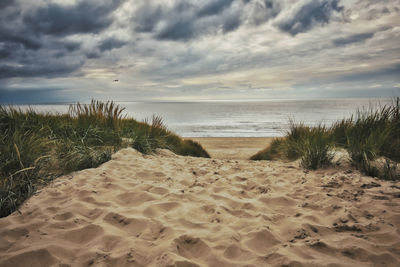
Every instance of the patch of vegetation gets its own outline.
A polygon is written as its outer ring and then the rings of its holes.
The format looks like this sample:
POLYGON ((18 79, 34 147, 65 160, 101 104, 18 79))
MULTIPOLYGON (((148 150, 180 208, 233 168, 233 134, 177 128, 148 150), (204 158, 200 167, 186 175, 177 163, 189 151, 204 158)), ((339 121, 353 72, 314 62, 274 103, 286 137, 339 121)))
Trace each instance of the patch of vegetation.
POLYGON ((271 144, 266 148, 265 149, 258 152, 249 159, 253 160, 274 160, 283 158, 284 156, 286 138, 282 138, 278 139, 279 138, 272 140, 271 144))
POLYGON ((137 125, 137 130, 133 132, 131 136, 132 142, 132 147, 141 152, 146 154, 153 153, 156 149, 161 148, 168 149, 179 155, 210 158, 210 156, 206 150, 198 143, 194 141, 190 140, 185 140, 180 137, 169 130, 167 128, 160 117, 154 115, 150 123, 147 119, 144 123, 137 125))
POLYGON ((250 159, 257 160, 286 159, 294 160, 301 157, 301 165, 305 168, 315 169, 327 165, 333 157, 331 152, 335 148, 343 148, 347 150, 351 158, 353 165, 367 175, 393 180, 399 180, 400 178, 397 166, 400 159, 400 97, 395 97, 391 104, 381 106, 377 109, 371 108, 358 110, 356 114, 349 118, 334 123, 331 127, 327 128, 321 125, 314 127, 309 127, 291 122, 289 133, 277 143, 273 142, 271 146, 256 154, 250 159))
POLYGON ((310 169, 316 169, 323 166, 329 165, 333 157, 331 152, 332 144, 330 137, 327 130, 324 126, 320 125, 316 127, 309 127, 302 124, 295 124, 292 120, 290 129, 284 138, 273 140, 270 146, 254 155, 250 158, 253 160, 266 160, 283 159, 281 158, 292 160, 301 159, 300 163, 303 168, 310 169))
POLYGON ((332 147, 332 142, 328 133, 325 127, 320 125, 316 127, 310 128, 308 130, 299 141, 293 145, 297 149, 296 154, 299 154, 301 159, 300 163, 303 168, 310 169, 317 169, 325 166, 330 165, 333 158, 332 147))
POLYGON ((89 104, 83 104, 79 103, 71 105, 67 114, 37 113, 33 109, 23 110, 9 106, 0 106, 0 217, 6 216, 16 210, 21 203, 35 192, 38 187, 44 185, 56 177, 70 172, 98 166, 111 159, 111 154, 122 147, 131 146, 144 153, 152 153, 158 148, 164 148, 169 149, 178 154, 200 157, 209 157, 208 153, 197 143, 190 140, 185 140, 168 130, 159 117, 153 117, 152 121, 139 122, 132 118, 127 118, 123 114, 124 109, 112 102, 93 101, 89 104))
POLYGON ((337 145, 347 149, 352 160, 353 165, 367 175, 393 180, 399 180, 400 176, 397 171, 397 164, 400 159, 400 96, 393 99, 391 104, 381 106, 375 110, 371 107, 367 109, 358 110, 357 114, 349 119, 345 119, 333 125, 331 129, 332 136, 337 145))

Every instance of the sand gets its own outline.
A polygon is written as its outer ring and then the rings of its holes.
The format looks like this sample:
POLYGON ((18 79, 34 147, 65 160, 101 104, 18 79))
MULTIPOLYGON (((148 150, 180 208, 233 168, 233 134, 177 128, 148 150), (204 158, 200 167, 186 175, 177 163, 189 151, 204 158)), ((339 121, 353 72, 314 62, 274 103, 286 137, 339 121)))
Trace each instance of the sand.
POLYGON ((145 156, 132 149, 123 149, 114 155, 112 160, 95 169, 88 169, 58 178, 23 204, 20 211, 0 220, 0 266, 203 266, 400 266, 400 183, 384 181, 364 176, 345 164, 318 171, 304 171, 298 167, 298 162, 281 162, 194 158, 178 156, 167 150, 161 150, 155 155, 145 156))
POLYGON ((208 151, 212 158, 221 159, 249 159, 253 155, 264 148, 268 146, 274 138, 266 137, 254 137, 250 138, 236 137, 229 138, 223 137, 199 137, 197 138, 187 138, 198 142, 208 151))

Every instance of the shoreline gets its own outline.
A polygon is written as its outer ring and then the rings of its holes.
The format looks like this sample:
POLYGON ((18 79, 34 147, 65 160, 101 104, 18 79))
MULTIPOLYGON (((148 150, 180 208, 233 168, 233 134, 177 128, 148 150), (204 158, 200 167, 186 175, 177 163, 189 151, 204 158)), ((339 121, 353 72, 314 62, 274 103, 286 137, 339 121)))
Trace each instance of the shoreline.
POLYGON ((219 159, 242 159, 240 160, 248 159, 259 151, 265 149, 276 137, 183 137, 183 139, 189 139, 197 142, 201 144, 205 150, 209 153, 212 158, 219 159))

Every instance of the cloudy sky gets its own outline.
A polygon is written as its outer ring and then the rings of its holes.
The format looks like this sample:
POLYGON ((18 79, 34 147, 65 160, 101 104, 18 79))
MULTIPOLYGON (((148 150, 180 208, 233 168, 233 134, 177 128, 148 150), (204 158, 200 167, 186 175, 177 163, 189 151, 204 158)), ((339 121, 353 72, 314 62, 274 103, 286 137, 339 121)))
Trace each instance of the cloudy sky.
POLYGON ((159 100, 256 99, 350 97, 384 97, 400 94, 400 0, 157 0, 0 0, 0 102, 29 103, 70 101, 95 99, 112 99, 118 101, 159 100))

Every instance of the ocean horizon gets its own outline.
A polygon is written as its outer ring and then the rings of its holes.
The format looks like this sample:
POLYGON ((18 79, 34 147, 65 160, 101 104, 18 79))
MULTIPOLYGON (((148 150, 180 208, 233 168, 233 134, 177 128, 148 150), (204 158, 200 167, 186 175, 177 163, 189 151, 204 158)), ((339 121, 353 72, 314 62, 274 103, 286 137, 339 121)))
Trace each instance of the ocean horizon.
MULTIPOLYGON (((275 137, 284 136, 290 125, 290 120, 310 126, 321 124, 329 126, 336 121, 356 114, 358 109, 373 108, 389 103, 392 101, 388 98, 343 98, 337 99, 298 100, 292 99, 285 100, 279 99, 257 101, 253 100, 240 101, 236 100, 231 101, 227 100, 173 101, 118 101, 119 106, 126 108, 125 113, 128 117, 132 117, 140 121, 151 119, 152 115, 161 116, 167 128, 184 137, 275 137)), ((23 108, 30 107, 39 112, 67 112, 69 103, 54 103, 47 104, 17 105, 23 108)))

